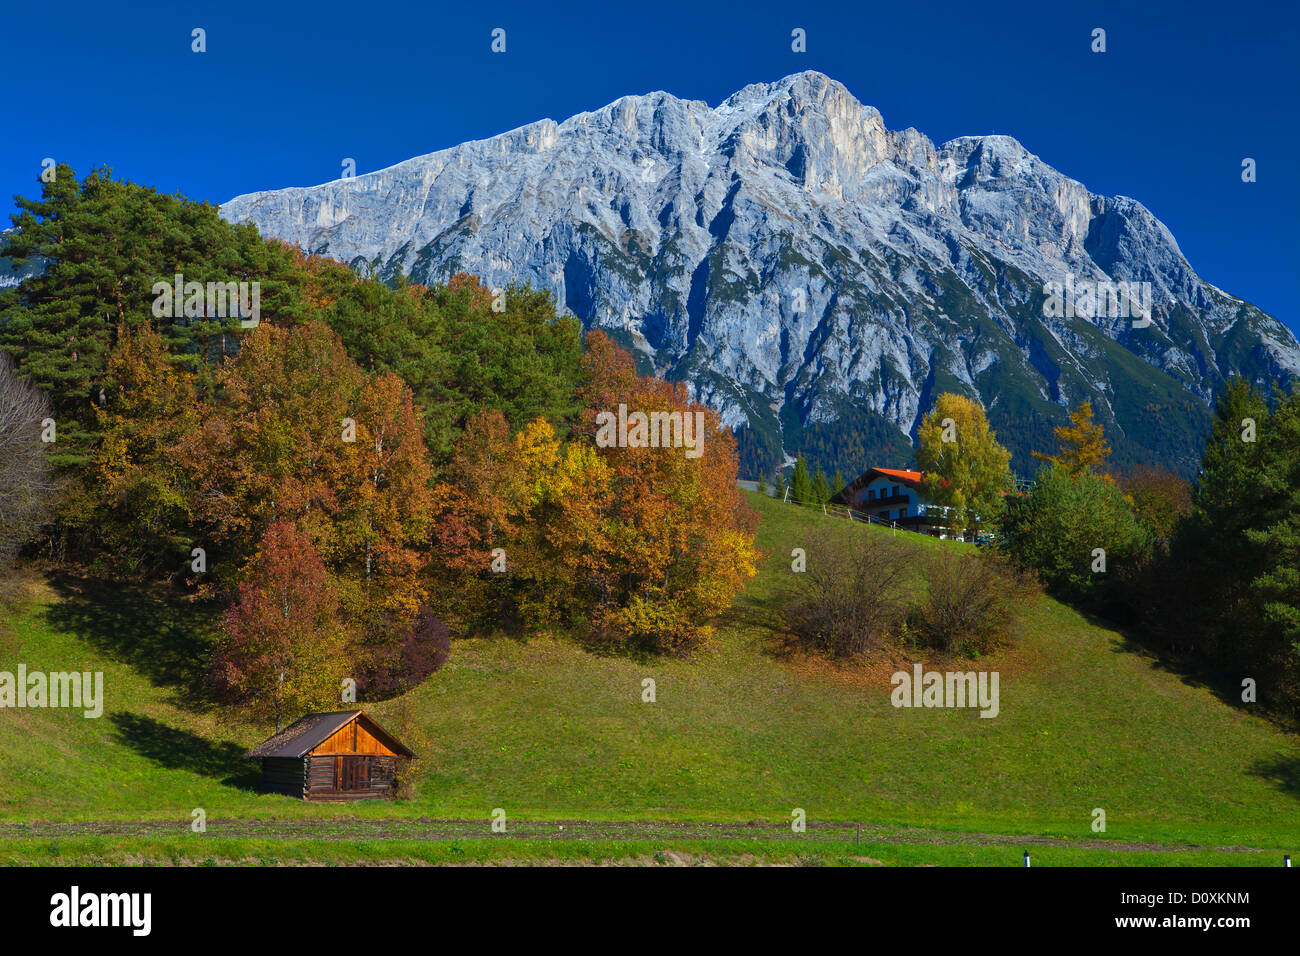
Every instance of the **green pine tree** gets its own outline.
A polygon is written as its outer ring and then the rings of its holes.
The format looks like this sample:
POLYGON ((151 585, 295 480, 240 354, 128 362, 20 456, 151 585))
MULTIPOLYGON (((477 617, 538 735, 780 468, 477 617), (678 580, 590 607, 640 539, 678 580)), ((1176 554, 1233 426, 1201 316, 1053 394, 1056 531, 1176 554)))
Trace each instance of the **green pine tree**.
POLYGON ((830 492, 827 480, 820 466, 817 469, 813 482, 811 494, 813 504, 824 506, 829 500, 830 492))
POLYGON ((1266 666, 1266 679, 1287 708, 1300 715, 1300 391, 1280 399, 1267 421, 1267 431, 1259 435, 1259 467, 1255 476, 1260 498, 1251 527, 1245 530, 1245 539, 1255 552, 1252 565, 1258 572, 1250 582, 1250 592, 1258 603, 1260 622, 1259 662, 1266 666))
POLYGON ((89 464, 99 440, 96 413, 106 381, 104 371, 118 331, 151 325, 162 335, 175 362, 209 385, 218 360, 236 351, 241 328, 239 317, 156 317, 154 283, 172 284, 178 271, 186 282, 259 282, 261 314, 285 322, 303 314, 290 248, 262 240, 253 225, 233 226, 220 218, 217 207, 113 179, 111 170, 95 169, 80 183, 71 167, 58 165, 52 182, 42 182, 40 200, 15 197, 19 212, 10 216, 14 227, 5 254, 20 265, 37 262, 44 270, 0 295, 0 349, 10 352, 21 375, 30 377, 52 400, 58 434, 50 462, 65 472, 78 472, 89 464))
POLYGON ((1264 436, 1270 433, 1270 413, 1263 395, 1241 379, 1233 379, 1218 398, 1193 497, 1193 512, 1173 534, 1172 564, 1181 570, 1177 578, 1188 599, 1204 610, 1192 624, 1198 633, 1196 644, 1211 657, 1224 653, 1231 658, 1255 655, 1243 647, 1259 629, 1247 621, 1258 621, 1258 611, 1247 584, 1268 569, 1268 558, 1246 538, 1246 529, 1261 526, 1262 488, 1258 480, 1264 436))
POLYGON ((792 500, 796 503, 806 505, 813 503, 813 485, 804 456, 800 454, 797 459, 790 483, 790 492, 792 500))

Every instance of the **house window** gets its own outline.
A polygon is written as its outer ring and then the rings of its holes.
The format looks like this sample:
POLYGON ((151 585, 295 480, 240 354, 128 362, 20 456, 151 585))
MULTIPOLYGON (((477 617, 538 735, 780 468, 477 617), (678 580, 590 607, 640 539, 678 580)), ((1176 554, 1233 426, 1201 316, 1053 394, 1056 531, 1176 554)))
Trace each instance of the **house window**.
POLYGON ((874 500, 875 496, 875 490, 870 488, 867 492, 867 500, 874 500))
POLYGON ((906 516, 907 510, 905 507, 899 509, 898 514, 898 518, 901 520, 906 516))

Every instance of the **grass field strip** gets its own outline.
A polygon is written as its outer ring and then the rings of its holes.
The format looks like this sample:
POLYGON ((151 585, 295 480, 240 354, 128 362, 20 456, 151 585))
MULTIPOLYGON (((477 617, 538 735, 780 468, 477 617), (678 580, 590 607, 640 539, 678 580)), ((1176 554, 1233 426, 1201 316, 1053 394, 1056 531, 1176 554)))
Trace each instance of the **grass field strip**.
MULTIPOLYGON (((1024 846, 1049 846, 1129 852, 1180 852, 1203 851, 1257 853, 1272 851, 1246 846, 1207 846, 1099 839, 1076 839, 1035 835, 977 833, 850 822, 807 822, 808 835, 793 832, 789 825, 763 822, 729 823, 678 821, 512 821, 506 833, 492 833, 489 820, 463 819, 398 821, 394 820, 349 821, 336 823, 313 820, 278 820, 219 819, 207 821, 210 834, 234 838, 339 840, 418 840, 441 841, 490 838, 541 840, 633 841, 648 840, 747 840, 780 841, 807 839, 815 833, 818 840, 906 844, 1024 846)), ((104 821, 67 823, 0 824, 0 837, 41 839, 92 836, 161 836, 188 832, 188 826, 166 821, 104 821)))

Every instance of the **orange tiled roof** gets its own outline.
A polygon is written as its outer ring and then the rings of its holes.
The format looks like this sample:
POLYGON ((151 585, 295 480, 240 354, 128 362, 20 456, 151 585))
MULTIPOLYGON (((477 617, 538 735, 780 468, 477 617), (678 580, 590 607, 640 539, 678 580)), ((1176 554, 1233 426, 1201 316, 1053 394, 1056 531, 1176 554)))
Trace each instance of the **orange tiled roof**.
POLYGON ((920 483, 923 479, 923 473, 916 471, 901 470, 882 468, 877 467, 869 470, 910 483, 920 483))

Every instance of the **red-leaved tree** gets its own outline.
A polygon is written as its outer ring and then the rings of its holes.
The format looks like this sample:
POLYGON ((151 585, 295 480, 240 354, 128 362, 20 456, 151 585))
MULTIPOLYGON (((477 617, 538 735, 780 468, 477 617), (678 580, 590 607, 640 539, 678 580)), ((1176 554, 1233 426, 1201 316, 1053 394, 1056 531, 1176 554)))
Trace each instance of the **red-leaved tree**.
POLYGON ((346 665, 343 652, 344 638, 338 617, 338 602, 327 573, 308 536, 290 522, 278 519, 269 525, 254 556, 245 569, 237 598, 223 618, 225 637, 215 662, 214 681, 229 701, 245 705, 253 716, 274 718, 278 733, 286 716, 311 711, 337 700, 346 665))

